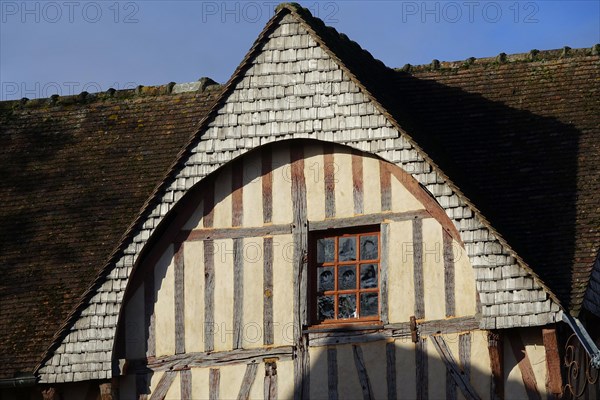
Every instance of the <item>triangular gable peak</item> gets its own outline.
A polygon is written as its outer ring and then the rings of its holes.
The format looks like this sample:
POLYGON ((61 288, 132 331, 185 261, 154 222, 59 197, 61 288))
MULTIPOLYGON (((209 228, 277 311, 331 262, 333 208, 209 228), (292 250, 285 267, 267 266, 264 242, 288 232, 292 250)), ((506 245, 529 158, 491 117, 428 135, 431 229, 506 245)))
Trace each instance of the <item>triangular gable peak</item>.
POLYGON ((42 382, 61 382, 109 378, 112 373, 112 348, 122 301, 134 264, 155 229, 182 196, 205 177, 233 159, 256 147, 277 141, 306 138, 342 144, 374 154, 401 167, 429 190, 441 206, 438 218, 450 217, 460 235, 474 268, 482 309, 481 327, 490 329, 538 325, 554 322, 559 308, 552 295, 452 184, 447 178, 400 127, 373 95, 376 89, 357 61, 343 62, 361 56, 366 64, 383 74, 389 70, 353 43, 327 28, 304 9, 291 5, 281 5, 225 88, 222 98, 200 124, 198 133, 179 159, 138 220, 137 228, 131 230, 122 248, 105 270, 106 277, 80 307, 80 316, 65 327, 61 341, 57 341, 54 351, 38 370, 42 382))

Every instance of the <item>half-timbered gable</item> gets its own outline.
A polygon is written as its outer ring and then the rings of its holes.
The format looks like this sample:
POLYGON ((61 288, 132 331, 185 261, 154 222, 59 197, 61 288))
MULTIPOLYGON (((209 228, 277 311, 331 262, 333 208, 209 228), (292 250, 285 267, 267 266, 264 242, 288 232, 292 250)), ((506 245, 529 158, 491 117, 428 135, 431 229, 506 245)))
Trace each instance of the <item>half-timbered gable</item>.
MULTIPOLYGON (((386 383, 386 360, 396 360, 396 341, 401 353, 413 353, 411 318, 428 327, 429 332, 450 330, 453 335, 479 327, 474 273, 456 229, 425 190, 399 167, 373 156, 342 146, 316 141, 284 141, 249 153, 216 171, 181 199, 176 209, 178 225, 167 228, 174 240, 159 239, 135 271, 125 301, 116 353, 126 374, 123 392, 134 393, 135 381, 146 368, 156 371, 149 377, 149 393, 153 393, 163 378, 162 371, 191 369, 191 382, 208 380, 211 369, 219 371, 221 386, 211 386, 211 391, 235 390, 227 396, 237 396, 244 374, 238 370, 260 363, 261 375, 265 358, 277 366, 278 394, 284 398, 293 396, 294 378, 299 379, 292 358, 306 357, 309 366, 307 379, 312 382, 313 397, 319 398, 323 377, 353 377, 354 382, 340 381, 340 396, 361 383, 354 362, 335 364, 334 357, 353 359, 353 352, 365 352, 365 376, 386 383), (313 234, 335 230, 341 233, 354 232, 361 227, 377 232, 376 255, 366 256, 379 260, 375 265, 375 300, 371 319, 351 318, 320 321, 313 319, 322 307, 312 281, 322 279, 311 261, 306 272, 294 268, 297 235, 294 217, 300 207, 306 217, 304 234, 309 240, 313 234), (300 328, 307 331, 309 349, 303 354, 292 351, 301 336, 296 318, 304 319, 300 328), (205 359, 209 353, 216 360, 213 365, 205 359), (376 341, 361 350, 362 341, 376 341), (343 325, 354 330, 344 333, 343 325)), ((336 266, 337 289, 342 289, 348 275, 355 281, 346 288, 361 288, 372 263, 336 266)), ((394 392, 414 381, 414 369, 399 368, 393 387, 394 392)), ((473 351, 487 355, 486 333, 477 330, 473 351)), ((365 308, 363 294, 350 300, 352 309, 365 308)), ((199 386, 197 392, 191 387, 192 398, 204 398, 209 385, 199 386)), ((252 392, 263 393, 263 381, 252 376, 252 392)), ((379 395, 385 396, 387 385, 373 385, 379 395)), ((336 295, 338 304, 356 294, 336 295)), ((448 339, 459 360, 457 340, 448 339)), ((432 344, 426 357, 437 358, 432 344)), ((471 352, 471 336, 467 332, 468 347, 471 352)), ((489 360, 479 363, 489 370, 489 360)), ((334 272, 332 267, 326 267, 324 273, 334 272)))
MULTIPOLYGON (((593 275, 584 306, 594 313, 597 286, 588 257, 598 249, 585 241, 576 252, 532 249, 528 232, 540 233, 540 227, 524 228, 520 200, 548 197, 545 191, 530 194, 529 186, 542 185, 509 169, 511 157, 524 163, 526 172, 538 167, 505 140, 516 131, 541 132, 554 152, 552 138, 563 133, 560 174, 569 174, 575 128, 565 121, 524 106, 512 98, 503 98, 512 70, 520 86, 534 80, 528 68, 544 68, 532 54, 533 67, 501 58, 492 71, 462 70, 453 75, 438 72, 439 62, 424 71, 408 66, 402 71, 390 70, 357 45, 293 3, 279 7, 229 81, 223 87, 200 81, 197 94, 181 93, 185 85, 170 85, 156 89, 141 88, 124 110, 116 103, 119 94, 109 93, 106 106, 65 113, 106 140, 106 154, 122 129, 139 130, 145 139, 137 148, 123 132, 126 146, 134 147, 132 164, 103 156, 112 176, 95 181, 101 190, 106 179, 146 166, 147 172, 117 181, 105 198, 114 201, 119 185, 139 180, 139 186, 122 194, 139 199, 123 205, 115 200, 115 211, 97 216, 96 224, 115 218, 114 229, 103 233, 85 250, 96 280, 61 309, 62 326, 51 325, 54 336, 30 378, 42 384, 47 399, 59 392, 67 399, 98 394, 128 399, 255 398, 534 398, 558 396, 564 391, 563 376, 576 370, 581 353, 574 344, 566 352, 567 370, 561 372, 558 343, 583 343, 594 364, 598 354, 577 318, 586 286, 577 277, 593 275), (551 260, 570 252, 578 260, 568 284, 559 283, 567 275, 551 260), (464 75, 476 75, 492 93, 482 98, 464 75), (577 335, 567 341, 555 327, 564 318, 577 335), (496 154, 511 156, 502 163, 485 162, 496 154), (162 129, 169 138, 163 150, 158 146, 162 129), (525 184, 511 191, 507 176, 525 184), (142 109, 156 95, 157 108, 142 109), (117 134, 113 140, 104 137, 113 129, 117 134), (488 134, 490 145, 477 138, 488 134)), ((23 101, 2 119, 15 132, 25 127, 30 112, 44 128, 65 130, 23 101)), ((593 55, 583 49, 571 57, 581 57, 579 73, 567 72, 578 88, 584 76, 597 84, 598 48, 593 55)), ((550 53, 552 74, 570 57, 566 49, 560 57, 550 53)), ((553 169, 541 163, 540 183, 549 183, 553 169)), ((80 143, 76 133, 55 144, 59 155, 71 140, 80 143)), ((583 134, 580 146, 595 158, 593 142, 583 134)), ((581 132, 598 130, 593 118, 580 123, 581 132)), ((577 216, 592 212, 588 195, 577 216)), ((526 135, 519 139, 527 146, 542 139, 526 135)), ((589 239, 598 230, 575 228, 589 239)), ((551 232, 543 237, 553 244, 562 243, 551 232)), ((573 102, 578 110, 594 108, 573 102)), ((89 200, 88 214, 98 208, 89 200)), ((567 380, 571 392, 578 382, 567 380)), ((84 94, 77 100, 94 103, 84 94)), ((537 220, 541 228, 551 222, 537 220)))

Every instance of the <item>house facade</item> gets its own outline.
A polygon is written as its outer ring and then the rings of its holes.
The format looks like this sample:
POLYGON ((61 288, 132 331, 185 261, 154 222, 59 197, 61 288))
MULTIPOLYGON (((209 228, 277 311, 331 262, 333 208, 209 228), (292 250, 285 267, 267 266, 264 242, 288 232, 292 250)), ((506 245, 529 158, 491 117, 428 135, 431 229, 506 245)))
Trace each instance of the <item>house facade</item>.
MULTIPOLYGON (((71 100, 51 99, 50 108, 14 101, 3 115, 9 148, 35 149, 35 143, 17 147, 28 126, 39 126, 52 133, 56 152, 40 161, 65 160, 71 146, 89 146, 91 179, 101 182, 98 191, 73 194, 92 215, 66 215, 62 221, 93 220, 86 259, 89 280, 69 283, 82 266, 75 260, 45 284, 81 288, 73 298, 65 297, 59 325, 55 322, 35 355, 20 367, 17 346, 36 330, 16 319, 20 293, 5 291, 2 307, 12 314, 20 339, 6 333, 6 361, 14 375, 3 379, 2 395, 8 398, 196 399, 211 398, 557 398, 582 394, 594 399, 598 388, 596 315, 600 302, 595 277, 599 273, 598 187, 598 89, 600 82, 598 47, 522 56, 456 66, 441 64, 392 70, 296 4, 280 5, 228 83, 220 86, 204 79, 192 92, 182 85, 137 89, 136 94, 83 95, 71 100), (74 134, 61 136, 63 122, 77 122, 74 134), (537 99, 540 92, 556 99, 555 108, 537 99), (121 205, 119 200, 128 189, 137 202, 121 205), (127 145, 119 155, 108 154, 113 142, 127 145), (98 196, 114 210, 95 209, 98 196), (539 246, 538 231, 548 246, 539 246), (551 225, 542 215, 557 217, 551 225), (96 134, 100 144, 89 145, 96 134)), ((62 235, 44 230, 44 240, 62 235)), ((18 266, 16 255, 6 265, 18 266)), ((72 248, 86 247, 75 239, 72 248)))

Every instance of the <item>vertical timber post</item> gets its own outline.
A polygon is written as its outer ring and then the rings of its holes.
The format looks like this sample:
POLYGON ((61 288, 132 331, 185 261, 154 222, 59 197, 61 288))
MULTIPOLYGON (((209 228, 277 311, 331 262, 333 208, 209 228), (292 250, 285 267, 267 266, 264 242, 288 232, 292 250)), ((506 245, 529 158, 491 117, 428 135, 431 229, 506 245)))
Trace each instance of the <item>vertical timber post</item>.
POLYGON ((561 362, 558 347, 556 328, 552 327, 542 329, 543 342, 545 350, 547 371, 548 371, 546 383, 547 390, 550 395, 549 397, 557 399, 562 398, 563 390, 563 385, 561 371, 561 362))
POLYGON ((488 331, 488 348, 490 359, 492 377, 490 398, 494 400, 504 400, 504 355, 503 335, 498 331, 488 331))
POLYGON ((309 361, 307 337, 302 333, 307 323, 307 255, 308 237, 306 188, 304 172, 304 161, 303 146, 292 146, 290 155, 292 180, 291 185, 293 209, 293 227, 292 232, 294 248, 293 266, 294 286, 294 330, 296 353, 294 360, 294 399, 298 400, 309 396, 309 361))

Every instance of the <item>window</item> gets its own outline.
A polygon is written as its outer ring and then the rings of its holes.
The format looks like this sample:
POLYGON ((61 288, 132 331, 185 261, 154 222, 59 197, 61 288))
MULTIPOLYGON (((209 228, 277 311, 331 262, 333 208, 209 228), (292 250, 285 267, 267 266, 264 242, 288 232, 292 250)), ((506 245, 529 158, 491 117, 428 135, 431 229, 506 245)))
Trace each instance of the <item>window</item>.
POLYGON ((379 282, 380 238, 379 226, 354 229, 331 230, 314 233, 311 239, 310 290, 309 300, 313 325, 318 324, 338 324, 380 320, 379 282))

